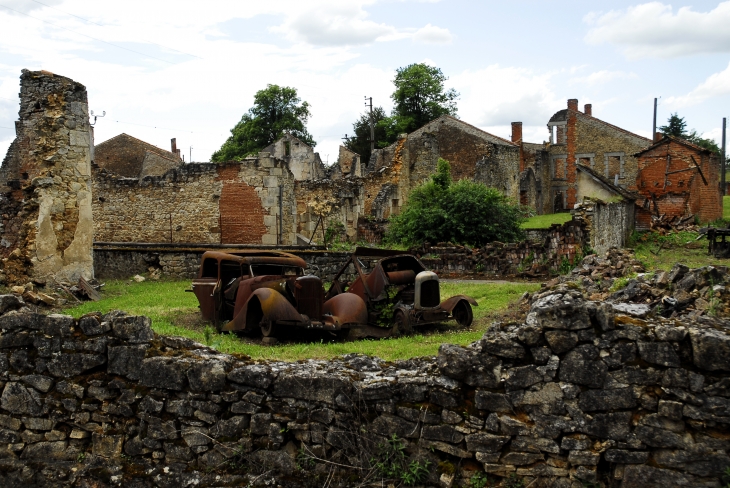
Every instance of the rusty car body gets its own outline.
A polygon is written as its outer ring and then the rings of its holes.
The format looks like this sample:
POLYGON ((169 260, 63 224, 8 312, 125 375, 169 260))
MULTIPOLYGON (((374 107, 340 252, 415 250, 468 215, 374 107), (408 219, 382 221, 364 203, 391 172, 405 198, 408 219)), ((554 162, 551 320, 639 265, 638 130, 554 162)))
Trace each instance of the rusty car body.
POLYGON ((192 281, 192 290, 198 299, 203 318, 213 323, 219 331, 261 332, 264 337, 274 337, 287 327, 300 327, 330 331, 337 335, 346 334, 351 327, 367 323, 367 310, 364 302, 359 296, 342 294, 325 301, 323 283, 318 277, 304 274, 305 260, 286 252, 272 251, 237 250, 232 252, 208 251, 202 255, 198 276, 192 281))
POLYGON ((348 294, 356 295, 362 299, 368 308, 368 323, 372 326, 392 326, 391 333, 407 334, 411 332, 413 326, 436 323, 453 320, 460 326, 467 327, 473 322, 472 306, 477 306, 477 302, 471 297, 464 295, 456 295, 441 302, 439 279, 435 273, 426 269, 425 265, 415 256, 398 251, 358 247, 336 275, 326 296, 329 299, 348 294), (351 264, 359 276, 350 284, 341 282, 340 278, 351 264), (361 259, 380 258, 369 273, 365 272, 361 259))

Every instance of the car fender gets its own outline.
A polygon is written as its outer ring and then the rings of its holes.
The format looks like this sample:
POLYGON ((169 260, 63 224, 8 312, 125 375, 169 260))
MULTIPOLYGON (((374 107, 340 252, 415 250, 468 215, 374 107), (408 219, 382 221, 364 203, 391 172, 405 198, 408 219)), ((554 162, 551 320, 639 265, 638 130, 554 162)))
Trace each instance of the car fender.
POLYGON ((343 293, 333 297, 325 302, 322 309, 324 317, 323 318, 325 322, 329 322, 338 328, 343 325, 348 324, 367 324, 368 315, 367 308, 363 299, 358 295, 351 293, 343 293))
POLYGON ((456 295, 440 303, 440 308, 451 313, 458 303, 463 300, 467 301, 470 305, 474 306, 478 306, 476 300, 471 297, 464 295, 456 295))
POLYGON ((251 295, 244 306, 232 321, 231 321, 222 328, 228 331, 249 329, 254 327, 259 324, 247 324, 247 320, 249 309, 255 307, 260 307, 260 312, 261 318, 272 322, 283 321, 296 321, 303 322, 304 318, 288 300, 280 293, 270 288, 257 288, 251 295))

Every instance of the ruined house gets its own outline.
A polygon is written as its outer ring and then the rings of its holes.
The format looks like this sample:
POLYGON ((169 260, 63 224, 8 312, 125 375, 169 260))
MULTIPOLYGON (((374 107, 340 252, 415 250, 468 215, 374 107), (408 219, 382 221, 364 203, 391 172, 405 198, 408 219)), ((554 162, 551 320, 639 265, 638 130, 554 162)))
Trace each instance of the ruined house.
POLYGON ((286 162, 289 169, 292 173, 296 181, 309 180, 314 180, 326 177, 327 173, 326 168, 321 159, 318 153, 314 152, 313 148, 304 142, 289 133, 286 133, 276 141, 261 151, 270 153, 272 157, 286 162))
POLYGON ((91 170, 92 136, 89 119, 86 87, 76 81, 45 71, 22 70, 21 78, 19 119, 16 123, 16 136, 3 162, 2 171, 4 191, 0 197, 0 213, 2 220, 0 246, 3 280, 8 283, 24 283, 31 278, 37 282, 56 281, 74 282, 83 277, 88 279, 93 277, 93 221, 91 201, 91 170))
POLYGON ((586 104, 583 112, 578 110, 578 99, 568 99, 567 108, 554 113, 547 125, 551 135, 549 141, 541 150, 538 145, 522 143, 522 150, 520 199, 529 204, 535 202, 539 213, 552 213, 571 209, 579 202, 577 192, 578 165, 586 165, 618 186, 635 191, 638 166, 635 154, 650 145, 650 140, 593 117, 591 104, 586 104))
POLYGON ((453 180, 470 178, 500 190, 515 200, 519 199, 519 145, 484 131, 451 116, 443 115, 410 134, 402 134, 398 141, 386 148, 375 150, 365 170, 365 214, 377 218, 385 218, 398 213, 411 190, 428 179, 436 170, 438 159, 443 158, 450 162, 453 180))
POLYGON ((650 227, 652 216, 665 216, 671 218, 684 217, 693 215, 703 222, 713 221, 722 217, 722 198, 718 183, 719 179, 720 161, 717 154, 680 138, 658 135, 657 140, 649 147, 635 154, 638 162, 638 174, 636 185, 640 198, 637 202, 637 228, 646 229, 650 227))
POLYGON ((176 146, 176 138, 171 139, 171 151, 165 150, 129 135, 122 133, 96 145, 94 149, 94 163, 101 168, 121 176, 132 178, 143 178, 147 176, 160 176, 169 170, 179 166, 184 163, 180 156, 180 151, 176 146))

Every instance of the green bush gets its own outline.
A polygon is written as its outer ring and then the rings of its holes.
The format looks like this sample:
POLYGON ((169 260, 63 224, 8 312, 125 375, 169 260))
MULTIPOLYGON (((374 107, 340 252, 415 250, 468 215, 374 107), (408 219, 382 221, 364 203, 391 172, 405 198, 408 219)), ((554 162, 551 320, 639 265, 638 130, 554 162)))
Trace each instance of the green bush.
POLYGON ((524 237, 520 225, 524 219, 519 206, 514 204, 498 190, 467 179, 452 183, 449 162, 440 158, 436 174, 432 175, 431 180, 421 185, 413 190, 400 214, 393 216, 385 238, 391 243, 418 244, 425 242, 454 242, 476 246, 495 241, 506 242, 514 242, 524 237))

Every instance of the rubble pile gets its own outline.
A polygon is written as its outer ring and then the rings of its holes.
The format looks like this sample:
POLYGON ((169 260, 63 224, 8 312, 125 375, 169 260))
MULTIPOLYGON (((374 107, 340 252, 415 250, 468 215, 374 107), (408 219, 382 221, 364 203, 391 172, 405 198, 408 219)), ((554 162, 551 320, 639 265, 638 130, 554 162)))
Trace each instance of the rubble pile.
POLYGON ((584 257, 580 264, 568 274, 557 277, 547 283, 548 288, 561 283, 578 282, 589 294, 593 294, 607 291, 617 278, 644 272, 645 268, 641 262, 635 259, 633 250, 612 248, 607 251, 603 257, 593 254, 584 257))
POLYGON ((696 223, 695 215, 693 214, 683 217, 679 216, 673 217, 669 217, 665 214, 651 216, 650 229, 663 235, 666 235, 672 232, 683 231, 690 231, 694 232, 698 231, 699 227, 696 223))
MULTIPOLYGON (((474 486, 488 476, 491 483, 521 481, 523 486, 574 488, 589 485, 645 488, 676 486, 719 487, 723 472, 730 463, 730 322, 714 317, 636 318, 618 311, 610 303, 587 301, 579 289, 563 284, 529 297, 530 311, 522 323, 491 326, 482 339, 468 346, 442 344, 436 357, 389 362, 356 354, 328 361, 257 361, 219 353, 187 339, 155 336, 148 318, 116 312, 88 315, 81 318, 33 313, 14 295, 0 295, 0 486, 133 486, 138 487, 311 486, 353 487, 352 480, 383 486, 400 482, 383 470, 385 446, 395 446, 402 455, 400 469, 416 466, 420 486, 474 486)), ((674 284, 703 274, 687 271, 674 284)))

